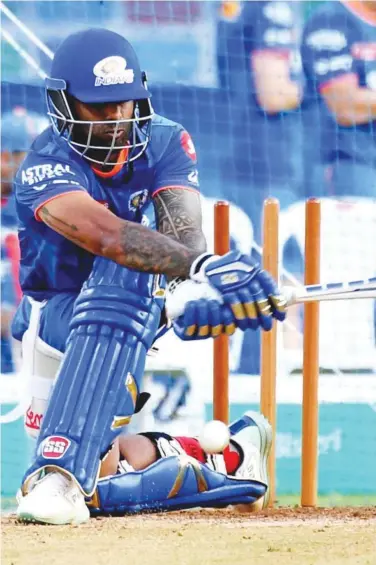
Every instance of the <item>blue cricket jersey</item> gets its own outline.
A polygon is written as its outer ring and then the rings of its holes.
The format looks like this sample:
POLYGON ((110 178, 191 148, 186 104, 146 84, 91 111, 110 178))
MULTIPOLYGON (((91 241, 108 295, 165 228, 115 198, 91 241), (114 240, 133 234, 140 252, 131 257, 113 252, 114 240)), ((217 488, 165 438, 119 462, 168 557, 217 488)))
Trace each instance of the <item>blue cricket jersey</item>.
POLYGON ((74 244, 50 228, 39 219, 38 210, 49 201, 68 192, 85 191, 94 199, 125 220, 142 223, 154 195, 166 187, 177 187, 198 190, 198 180, 196 154, 191 138, 181 125, 156 115, 152 119, 151 140, 144 154, 133 162, 133 174, 128 166, 123 166, 114 174, 97 171, 83 158, 73 151, 64 140, 58 137, 50 127, 35 140, 27 157, 18 171, 15 180, 16 205, 19 223, 19 236, 21 252, 20 282, 23 293, 39 300, 46 299, 59 292, 78 292, 91 271, 94 258, 92 254, 74 244))
MULTIPOLYGON (((376 17, 373 22, 365 20, 360 11, 362 6, 339 1, 327 3, 316 11, 307 22, 303 35, 301 52, 304 70, 306 75, 308 90, 311 96, 318 96, 329 83, 340 80, 349 75, 355 76, 360 87, 376 90, 376 17)), ((371 119, 368 123, 345 127, 333 122, 334 118, 328 113, 322 123, 323 133, 327 130, 331 131, 335 125, 335 136, 330 135, 331 147, 326 146, 326 153, 323 158, 329 163, 334 162, 339 158, 346 159, 372 166, 376 166, 376 121, 371 119)))
POLYGON ((299 145, 294 149, 297 137, 294 116, 285 114, 268 115, 260 108, 256 95, 256 89, 252 66, 252 56, 257 53, 270 52, 289 61, 291 80, 301 81, 301 66, 299 60, 299 22, 298 11, 294 2, 264 1, 224 1, 220 3, 217 27, 217 61, 220 86, 228 90, 231 95, 230 99, 234 107, 233 116, 235 124, 234 133, 237 153, 238 147, 243 142, 243 153, 252 163, 252 179, 258 184, 285 181, 291 181, 296 174, 296 164, 294 160, 299 149, 299 145))

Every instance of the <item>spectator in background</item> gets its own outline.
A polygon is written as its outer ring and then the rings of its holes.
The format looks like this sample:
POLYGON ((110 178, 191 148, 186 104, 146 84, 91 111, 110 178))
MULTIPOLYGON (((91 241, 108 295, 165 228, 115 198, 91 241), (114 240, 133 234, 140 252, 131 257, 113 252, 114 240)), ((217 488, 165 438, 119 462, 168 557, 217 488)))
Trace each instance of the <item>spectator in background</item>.
MULTIPOLYGON (((328 173, 321 194, 327 196, 357 196, 376 197, 376 1, 362 1, 353 2, 330 1, 315 11, 306 24, 303 34, 301 52, 308 90, 323 100, 328 111, 325 129, 332 131, 334 126, 334 135, 331 133, 326 144, 324 158, 328 173)), ((315 193, 320 194, 319 187, 315 193)))
POLYGON ((287 114, 300 106, 301 88, 299 82, 299 67, 296 63, 298 52, 298 30, 297 3, 279 1, 221 2, 217 30, 217 60, 220 87, 228 91, 231 107, 231 133, 228 140, 224 140, 228 157, 224 171, 228 194, 223 194, 246 211, 254 224, 255 238, 260 243, 262 202, 270 195, 280 198, 281 206, 286 206, 297 199, 301 172, 299 130, 298 117, 287 114), (228 181, 228 173, 235 168, 235 184, 228 181))
MULTIPOLYGON (((264 200, 269 196, 278 197, 282 209, 298 199, 302 186, 302 152, 300 118, 292 111, 299 107, 301 99, 301 67, 299 59, 299 2, 271 1, 224 1, 220 3, 217 27, 217 58, 219 85, 228 94, 230 109, 229 131, 224 139, 218 141, 217 152, 223 148, 222 191, 221 196, 233 202, 247 213, 252 222, 256 243, 261 243, 262 208, 264 200)), ((259 356, 260 332, 247 332, 244 336, 238 369, 239 373, 260 374, 259 356)))
POLYGON ((48 125, 48 120, 43 116, 28 112, 22 107, 16 107, 2 116, 1 139, 1 266, 1 373, 14 372, 14 366, 12 352, 12 339, 10 333, 10 325, 19 297, 19 287, 17 278, 18 268, 17 221, 14 198, 12 192, 13 177, 29 149, 33 139, 48 125))

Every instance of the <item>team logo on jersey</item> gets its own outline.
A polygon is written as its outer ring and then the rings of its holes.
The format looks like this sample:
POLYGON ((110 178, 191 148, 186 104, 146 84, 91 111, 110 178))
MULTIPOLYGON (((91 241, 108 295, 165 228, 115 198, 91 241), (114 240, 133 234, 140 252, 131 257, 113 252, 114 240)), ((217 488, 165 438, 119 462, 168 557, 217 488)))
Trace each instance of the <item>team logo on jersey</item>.
POLYGON ((133 83, 134 79, 134 69, 127 69, 127 63, 126 59, 120 56, 110 56, 99 61, 93 68, 93 72, 96 77, 95 82, 95 86, 104 86, 128 83, 133 83))
POLYGON ((64 437, 60 436, 48 436, 42 443, 42 450, 41 454, 43 458, 50 459, 58 459, 62 458, 68 449, 71 444, 70 440, 64 437))
POLYGON ((143 207, 146 202, 148 198, 148 191, 149 190, 145 189, 144 190, 138 191, 132 194, 131 194, 129 202, 129 210, 134 212, 143 207))
POLYGON ((181 134, 181 143, 184 150, 187 155, 194 161, 196 161, 196 153, 194 145, 192 140, 188 132, 184 131, 181 134))

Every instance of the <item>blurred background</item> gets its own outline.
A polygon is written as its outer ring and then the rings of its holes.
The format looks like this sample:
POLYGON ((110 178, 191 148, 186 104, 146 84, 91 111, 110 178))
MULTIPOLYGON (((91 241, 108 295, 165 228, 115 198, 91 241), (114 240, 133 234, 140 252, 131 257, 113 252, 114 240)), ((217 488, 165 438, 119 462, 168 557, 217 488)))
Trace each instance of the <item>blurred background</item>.
MULTIPOLYGON (((192 136, 198 157, 205 230, 210 248, 213 244, 213 207, 216 200, 225 199, 231 203, 231 245, 260 260, 263 202, 269 195, 279 199, 281 211, 281 270, 283 282, 303 281, 304 201, 310 197, 322 198, 322 241, 321 264, 322 282, 374 276, 376 269, 376 12, 372 2, 308 1, 203 1, 181 0, 73 1, 1 2, 2 16, 1 67, 2 252, 1 259, 1 389, 2 427, 2 471, 7 478, 5 496, 13 493, 30 446, 23 435, 22 400, 24 376, 19 372, 19 354, 9 335, 9 323, 21 294, 17 282, 18 249, 11 179, 34 137, 47 126, 42 78, 49 72, 51 55, 67 34, 88 27, 103 26, 122 34, 131 41, 148 76, 154 111, 182 124, 192 136)), ((376 350, 374 301, 366 301, 321 305, 320 334, 320 492, 358 497, 376 495, 376 350)), ((153 394, 152 409, 137 426, 162 429, 169 432, 197 433, 204 419, 211 417, 211 343, 183 344, 169 334, 159 343, 160 355, 149 359, 144 388, 153 394)), ((296 308, 280 331, 278 377, 277 491, 283 495, 299 492, 301 407, 302 311, 296 308)), ((231 414, 233 418, 259 401, 259 333, 238 333, 231 340, 231 414)))

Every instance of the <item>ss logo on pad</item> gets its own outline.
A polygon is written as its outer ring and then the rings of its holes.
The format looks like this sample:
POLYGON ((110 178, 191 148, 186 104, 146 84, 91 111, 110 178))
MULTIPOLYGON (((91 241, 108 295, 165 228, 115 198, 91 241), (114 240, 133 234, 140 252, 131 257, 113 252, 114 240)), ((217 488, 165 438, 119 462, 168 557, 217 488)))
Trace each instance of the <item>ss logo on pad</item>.
POLYGON ((43 445, 42 452, 42 456, 47 459, 60 459, 65 454, 71 443, 70 440, 61 436, 49 436, 44 440, 43 445))

